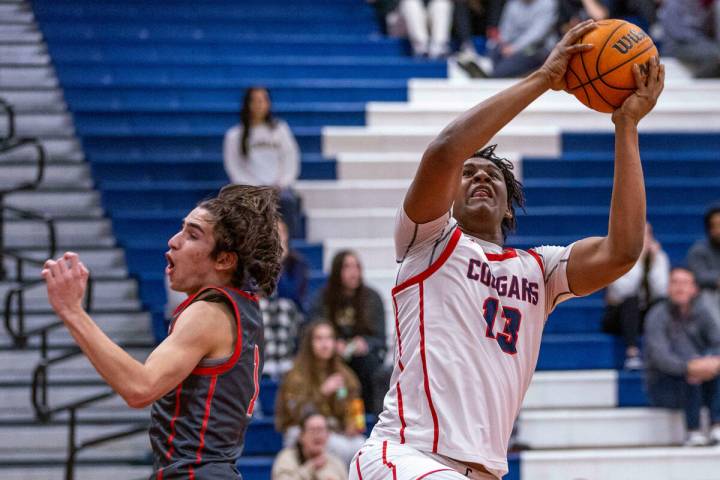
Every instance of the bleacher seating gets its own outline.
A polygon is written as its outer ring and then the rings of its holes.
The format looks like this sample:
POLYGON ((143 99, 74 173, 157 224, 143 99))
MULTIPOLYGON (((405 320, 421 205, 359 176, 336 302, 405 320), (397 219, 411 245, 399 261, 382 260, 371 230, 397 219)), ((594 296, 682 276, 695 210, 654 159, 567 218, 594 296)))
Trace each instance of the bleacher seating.
MULTIPOLYGON (((292 242, 312 263, 312 289, 321 285, 331 254, 339 248, 356 248, 364 262, 367 280, 387 297, 394 278, 392 219, 423 149, 442 126, 468 106, 502 88, 507 82, 446 80, 446 63, 408 59, 405 43, 379 35, 371 9, 363 0, 201 0, 169 0, 155 3, 138 0, 70 1, 35 0, 31 3, 73 120, 61 115, 25 119, 40 128, 55 156, 88 161, 93 177, 82 180, 101 193, 73 188, 73 200, 49 192, 41 202, 52 211, 64 211, 67 203, 86 214, 109 216, 66 223, 68 246, 79 230, 116 253, 111 265, 105 255, 95 261, 137 281, 112 276, 99 284, 104 305, 122 304, 134 313, 100 315, 102 327, 119 332, 146 331, 150 315, 139 311, 137 296, 159 325, 164 305, 163 269, 165 244, 191 206, 226 183, 221 156, 222 133, 238 120, 238 104, 244 88, 258 83, 270 87, 276 114, 289 121, 303 152, 300 191, 307 212, 302 233, 292 242), (53 132, 77 132, 83 151, 73 139, 53 132)), ((710 480, 720 468, 719 449, 672 449, 683 439, 680 414, 647 408, 640 374, 620 371, 624 352, 619 341, 600 332, 603 298, 598 294, 561 305, 548 322, 536 374, 520 418, 520 436, 536 450, 511 457, 510 479, 639 478, 710 480)), ((605 233, 612 175, 612 138, 609 117, 586 110, 573 98, 561 92, 544 96, 499 135, 500 151, 514 160, 525 182, 528 207, 509 243, 522 248, 545 243, 566 244, 582 236, 605 233)), ((641 142, 647 181, 650 221, 672 260, 681 262, 690 243, 703 234, 701 215, 705 205, 719 196, 720 83, 691 82, 677 69, 669 71, 668 87, 656 111, 643 124, 641 142)), ((263 382, 260 399, 265 416, 252 422, 240 468, 246 480, 269 478, 272 456, 280 446, 280 436, 271 426, 276 383, 263 382)), ((136 478, 148 472, 147 439, 142 435, 82 456, 78 478, 98 478, 100 465, 111 465, 123 472, 118 478, 136 478)), ((24 411, 25 436, 15 438, 16 430, 0 430, 1 442, 37 450, 63 444, 64 424, 34 425, 24 411)), ((9 478, 59 478, 61 461, 29 455, 15 458, 9 478)), ((91 409, 84 435, 108 430, 108 411, 120 421, 147 417, 147 411, 127 413, 118 398, 91 409)), ((31 360, 14 351, 6 360, 28 365, 14 373, 21 388, 2 391, 16 406, 26 392, 31 360)), ((67 370, 75 379, 91 373, 91 367, 80 359, 67 370)), ((73 383, 74 394, 95 392, 100 382, 73 383)), ((28 73, 17 65, 5 78, 28 73)), ((47 68, 46 85, 54 85, 53 69, 47 68)), ((2 23, 0 36, 15 29, 2 23)))

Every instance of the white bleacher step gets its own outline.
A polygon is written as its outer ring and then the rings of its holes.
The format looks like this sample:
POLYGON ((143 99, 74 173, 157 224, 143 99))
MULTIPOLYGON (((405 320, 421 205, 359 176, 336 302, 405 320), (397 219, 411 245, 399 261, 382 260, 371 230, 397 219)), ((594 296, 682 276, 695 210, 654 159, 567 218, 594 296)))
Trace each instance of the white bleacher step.
POLYGON ((20 24, 33 22, 34 18, 32 12, 28 10, 24 4, 19 4, 16 3, 12 4, 0 4, 0 24, 20 24))
POLYGON ((10 46, 0 44, 0 65, 8 64, 17 65, 45 65, 50 63, 50 59, 43 45, 39 43, 35 44, 14 45, 10 46))
MULTIPOLYGON (((44 148, 46 156, 46 162, 50 163, 56 160, 71 161, 82 161, 84 156, 78 140, 72 137, 42 137, 38 139, 44 148)), ((28 161, 34 163, 37 157, 37 152, 34 146, 24 146, 5 153, 0 153, 0 162, 11 161, 28 161)))
MULTIPOLYGON (((12 415, 29 417, 34 415, 33 407, 27 402, 31 386, 27 384, 19 384, 15 386, 6 386, 0 389, 0 419, 12 415)), ((61 405, 109 391, 110 386, 98 383, 97 385, 87 386, 74 385, 65 387, 50 385, 48 400, 49 405, 61 405)), ((90 405, 82 410, 94 415, 119 413, 126 414, 130 409, 120 396, 116 395, 110 398, 90 405)), ((59 419, 67 418, 67 414, 59 414, 53 417, 59 419)))
POLYGON ((40 111, 65 111, 66 107, 62 92, 59 88, 45 88, 41 89, 29 88, 0 88, 0 98, 4 99, 12 105, 16 112, 40 111))
POLYGON ((58 81, 51 66, 32 66, 12 67, 2 66, 0 69, 0 88, 15 87, 58 87, 58 81))
MULTIPOLYGON (((390 152, 392 153, 339 153, 336 157, 337 176, 339 180, 370 180, 413 179, 422 156, 422 152, 412 153, 390 152)), ((521 180, 521 164, 518 153, 502 151, 498 153, 515 164, 515 175, 521 180)))
MULTIPOLYGON (((99 308, 110 308, 103 301, 124 298, 136 298, 137 294, 137 285, 135 280, 127 279, 110 279, 94 278, 94 282, 92 287, 93 299, 94 304, 99 308)), ((24 297, 27 302, 35 302, 43 307, 48 308, 46 287, 43 282, 25 289, 24 297)), ((12 288, 16 287, 15 282, 0 282, 0 297, 4 298, 5 294, 12 288)))
MULTIPOLYGON (((0 455, 6 458, 8 454, 16 454, 21 458, 27 452, 32 452, 37 456, 58 456, 66 453, 68 429, 66 425, 48 424, 50 425, 36 424, 21 425, 13 426, 0 424, 0 455)), ((136 455, 141 458, 149 452, 150 447, 147 432, 141 433, 97 446, 80 453, 79 458, 118 457, 136 455)), ((87 425, 79 424, 76 431, 78 443, 93 438, 128 429, 132 424, 108 425, 87 425)), ((143 416, 135 416, 138 424, 149 423, 149 415, 142 412, 143 416)), ((83 417, 81 412, 78 417, 83 417)))
MULTIPOLYGON (((88 165, 84 163, 74 162, 54 162, 46 165, 43 174, 43 178, 42 185, 46 187, 63 187, 92 188, 93 182, 88 165)), ((0 189, 4 189, 25 182, 34 180, 37 174, 37 164, 26 162, 5 162, 0 159, 0 189)))
MULTIPOLYGON (((30 379, 33 371, 40 359, 40 353, 35 350, 2 350, 0 354, 5 366, 0 375, 0 381, 25 380, 30 379)), ((81 379, 85 382, 91 381, 103 382, 101 378, 87 358, 82 354, 51 366, 48 371, 48 378, 53 381, 81 379)), ((139 361, 144 361, 152 349, 132 349, 127 350, 130 355, 139 361)), ((127 335, 115 334, 110 337, 122 343, 127 343, 132 340, 127 335)), ((134 340, 135 343, 151 341, 149 335, 143 335, 134 340)), ((49 358, 61 354, 63 350, 50 352, 49 358)))
MULTIPOLYGON (((91 318, 105 333, 114 338, 120 338, 126 342, 137 338, 138 342, 141 338, 150 339, 151 319, 149 313, 140 311, 113 313, 90 313, 91 318)), ((25 329, 29 331, 57 322, 59 319, 56 315, 49 313, 41 314, 26 314, 24 319, 25 329)), ((65 345, 74 343, 66 328, 58 328, 50 332, 48 336, 51 345, 65 345)), ((7 333, 0 329, 0 338, 7 337, 7 333)))
MULTIPOLYGON (((418 127, 406 128, 397 126, 390 128, 344 127, 324 127, 322 131, 322 151, 325 156, 333 157, 341 153, 368 153, 389 152, 414 153, 420 155, 441 130, 441 126, 435 127, 418 127)), ((539 126, 530 128, 525 127, 505 128, 487 143, 497 143, 503 146, 504 151, 512 151, 522 155, 529 154, 536 156, 544 156, 557 157, 561 152, 561 143, 560 130, 552 126, 539 126)))
POLYGON ((329 273, 333 256, 340 250, 351 250, 357 253, 360 259, 363 269, 381 269, 395 266, 395 253, 393 241, 391 237, 385 238, 367 238, 329 237, 323 241, 323 270, 329 273))
MULTIPOLYGON (((70 136, 74 134, 74 128, 72 119, 69 113, 61 112, 44 112, 42 113, 20 113, 15 115, 15 130, 16 136, 23 137, 64 136, 70 136)), ((6 132, 8 127, 8 123, 6 115, 0 118, 0 132, 6 132)))
POLYGON ((17 44, 31 44, 41 42, 43 38, 40 32, 32 25, 23 25, 24 28, 11 31, 3 30, 0 24, 0 44, 10 45, 17 44))
MULTIPOLYGON (((74 471, 74 476, 75 480, 120 479, 140 479, 149 478, 153 471, 152 466, 120 465, 76 465, 74 471)), ((64 467, 59 466, 54 468, 42 466, 25 467, 7 466, 3 470, 3 480, 64 480, 65 476, 64 467)))
MULTIPOLYGON (((508 79, 488 80, 452 80, 430 79, 410 79, 408 85, 408 99, 410 104, 463 104, 468 108, 513 85, 517 80, 508 79)), ((673 81, 666 78, 666 84, 658 105, 665 102, 670 104, 691 105, 718 105, 720 101, 720 80, 677 79, 673 81)), ((543 106, 560 105, 577 105, 585 108, 574 96, 562 91, 549 91, 544 94, 531 105, 535 108, 543 106)))
POLYGON ((522 441, 535 449, 564 448, 587 448, 678 445, 683 442, 685 433, 683 416, 680 411, 646 408, 611 408, 605 409, 551 410, 523 410, 519 418, 519 430, 522 441))
POLYGON ((310 209, 306 210, 307 222, 307 239, 311 242, 321 242, 325 239, 335 237, 340 231, 344 237, 371 238, 392 238, 393 233, 394 217, 398 207, 393 208, 354 208, 310 209))
MULTIPOLYGON (((82 261, 93 274, 104 277, 123 277, 127 275, 127 268, 125 262, 124 250, 117 248, 93 248, 83 247, 81 248, 74 248, 71 250, 79 254, 82 261)), ((43 261, 47 259, 47 248, 38 248, 34 249, 22 248, 17 252, 24 256, 43 261)), ((4 264, 9 278, 14 280, 15 260, 8 256, 4 257, 4 264)), ((41 267, 28 263, 24 263, 24 271, 27 277, 32 278, 33 276, 38 277, 41 267)), ((58 256, 64 252, 57 251, 58 256)), ((72 244, 67 246, 72 248, 72 244)))
MULTIPOLYGON (((112 239, 112 225, 109 219, 99 217, 95 218, 73 219, 59 218, 55 220, 55 229, 58 242, 65 246, 76 244, 83 245, 90 245, 99 240, 112 239)), ((20 246, 25 245, 29 247, 47 244, 47 226, 41 222, 30 220, 6 220, 5 233, 8 245, 20 246)))
POLYGON ((29 209, 41 212, 45 212, 51 215, 62 216, 78 215, 87 216, 95 216, 101 210, 100 201, 100 195, 97 191, 85 190, 37 190, 30 192, 18 192, 10 194, 6 197, 7 204, 18 208, 29 209))
POLYGON ((543 371, 535 373, 523 403, 523 409, 597 408, 610 408, 615 407, 617 403, 618 375, 616 370, 582 370, 580 371, 543 371))
POLYGON ((322 181, 300 181, 296 183, 296 190, 302 198, 304 208, 308 210, 330 207, 343 209, 358 208, 398 208, 410 184, 410 178, 397 180, 344 180, 332 182, 322 181))
MULTIPOLYGON (((412 128, 436 126, 440 128, 450 123, 470 107, 471 103, 427 103, 419 104, 373 102, 368 105, 366 113, 368 127, 372 129, 393 128, 401 125, 407 128, 412 128)), ((540 125, 552 125, 566 132, 590 130, 612 132, 614 127, 609 115, 596 112, 589 109, 576 100, 572 102, 559 102, 555 104, 540 103, 531 105, 510 122, 506 128, 523 127, 527 128, 540 125)), ((664 95, 658 102, 657 106, 642 122, 642 129, 657 131, 695 131, 699 128, 706 130, 720 130, 720 108, 717 103, 689 104, 680 104, 664 95)))
POLYGON ((526 451, 521 454, 520 478, 525 479, 560 480, 576 479, 589 480, 638 480, 642 479, 665 480, 717 480, 720 469, 720 446, 714 447, 690 448, 681 447, 616 449, 598 448, 579 450, 526 451))

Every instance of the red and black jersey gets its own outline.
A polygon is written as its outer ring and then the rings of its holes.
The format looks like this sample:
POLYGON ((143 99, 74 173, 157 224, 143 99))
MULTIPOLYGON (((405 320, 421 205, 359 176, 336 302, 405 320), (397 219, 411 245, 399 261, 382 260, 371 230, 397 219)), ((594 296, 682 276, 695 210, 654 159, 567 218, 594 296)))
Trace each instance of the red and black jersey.
POLYGON ((243 448, 245 432, 250 421, 259 390, 259 376, 262 370, 264 343, 262 318, 256 297, 246 292, 226 287, 208 287, 189 298, 177 308, 170 326, 170 335, 183 310, 196 301, 224 302, 233 313, 237 337, 232 355, 226 358, 202 360, 184 381, 153 404, 151 414, 150 439, 154 454, 154 473, 151 479, 163 480, 178 479, 239 479, 235 463, 243 448))

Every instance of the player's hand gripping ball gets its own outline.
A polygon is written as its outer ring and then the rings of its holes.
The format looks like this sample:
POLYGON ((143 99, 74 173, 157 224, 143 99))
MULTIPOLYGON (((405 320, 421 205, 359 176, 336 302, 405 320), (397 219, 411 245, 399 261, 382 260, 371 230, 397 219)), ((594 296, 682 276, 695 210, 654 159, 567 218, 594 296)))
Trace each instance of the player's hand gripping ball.
POLYGON ((596 22, 597 28, 585 34, 577 43, 582 44, 593 44, 594 48, 575 54, 570 60, 566 73, 566 89, 591 109, 609 114, 621 106, 626 98, 630 96, 637 88, 632 72, 633 64, 639 64, 643 75, 647 75, 650 59, 658 55, 658 51, 649 35, 634 24, 622 20, 611 19, 596 22))

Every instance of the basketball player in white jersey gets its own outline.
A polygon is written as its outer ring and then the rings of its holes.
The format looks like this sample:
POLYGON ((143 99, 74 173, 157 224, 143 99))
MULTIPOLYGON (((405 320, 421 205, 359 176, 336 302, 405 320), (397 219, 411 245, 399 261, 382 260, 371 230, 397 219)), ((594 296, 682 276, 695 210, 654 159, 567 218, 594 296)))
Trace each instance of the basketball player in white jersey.
POLYGON ((562 90, 569 57, 593 47, 574 43, 595 26, 591 21, 577 25, 560 41, 540 70, 468 111, 446 127, 428 147, 396 218, 395 241, 399 269, 397 283, 392 293, 396 322, 395 366, 383 410, 369 440, 356 455, 350 467, 351 480, 410 479, 497 479, 507 473, 507 447, 513 425, 536 366, 544 323, 557 304, 572 297, 586 295, 605 286, 632 268, 642 249, 646 207, 643 177, 639 154, 637 123, 653 108, 664 86, 664 69, 657 59, 651 60, 647 77, 636 67, 633 71, 638 88, 611 117, 615 127, 615 173, 607 237, 585 238, 565 247, 541 247, 526 251, 502 247, 506 236, 515 224, 514 206, 523 204, 522 186, 514 179, 509 162, 494 155, 494 146, 479 151, 499 130, 548 89, 562 90))

